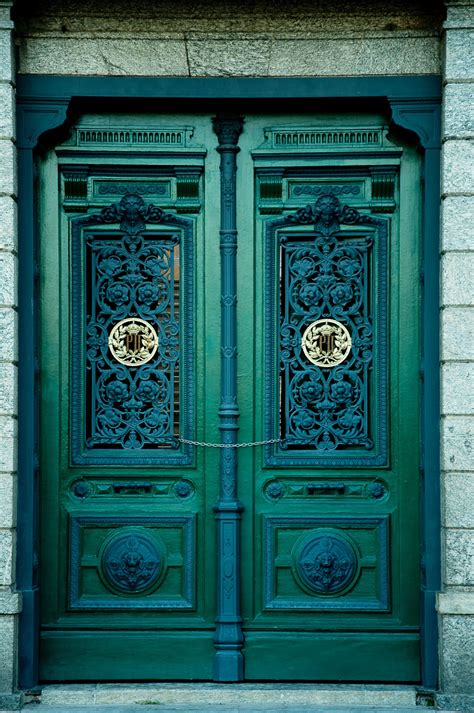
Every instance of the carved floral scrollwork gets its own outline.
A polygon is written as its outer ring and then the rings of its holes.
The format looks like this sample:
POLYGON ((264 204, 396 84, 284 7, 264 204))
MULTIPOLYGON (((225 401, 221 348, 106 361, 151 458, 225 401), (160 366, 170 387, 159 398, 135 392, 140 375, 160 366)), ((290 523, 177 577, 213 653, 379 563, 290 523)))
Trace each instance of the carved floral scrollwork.
POLYGON ((179 287, 178 236, 174 234, 158 237, 145 231, 145 222, 166 222, 170 217, 154 205, 146 205, 140 195, 126 194, 119 203, 103 209, 99 217, 91 216, 91 222, 120 223, 121 235, 87 232, 86 253, 88 269, 88 293, 86 339, 88 410, 87 448, 108 447, 135 450, 167 439, 171 445, 174 424, 175 392, 179 368, 179 306, 175 303, 179 287))
MULTIPOLYGON (((282 299, 280 333, 280 359, 282 378, 283 448, 304 447, 327 451, 350 447, 374 448, 370 433, 369 402, 369 376, 373 360, 372 306, 370 300, 370 255, 373 239, 368 235, 346 237, 339 232, 341 222, 355 224, 362 220, 358 212, 346 206, 341 207, 336 197, 330 194, 320 197, 315 204, 300 210, 287 219, 292 223, 313 223, 315 235, 304 240, 287 235, 282 237, 282 299)), ((364 224, 370 221, 370 217, 364 216, 364 224)))
POLYGON ((348 224, 356 224, 363 221, 365 225, 370 222, 370 216, 362 216, 356 209, 346 205, 342 206, 336 196, 332 193, 328 193, 320 196, 314 204, 310 204, 300 209, 287 218, 291 222, 305 224, 313 224, 315 232, 323 236, 328 237, 339 231, 341 223, 348 224))

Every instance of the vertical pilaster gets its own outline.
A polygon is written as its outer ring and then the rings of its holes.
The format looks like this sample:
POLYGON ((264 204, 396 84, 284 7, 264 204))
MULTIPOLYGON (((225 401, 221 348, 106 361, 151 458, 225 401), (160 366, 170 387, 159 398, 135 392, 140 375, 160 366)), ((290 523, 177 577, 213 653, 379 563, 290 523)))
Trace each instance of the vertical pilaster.
POLYGON ((46 102, 36 106, 20 99, 17 103, 18 207, 18 258, 21 265, 18 311, 18 342, 29 346, 23 350, 18 366, 18 439, 21 444, 18 455, 18 532, 17 541, 19 553, 16 574, 16 586, 22 598, 19 633, 19 686, 29 690, 38 684, 39 627, 39 565, 37 547, 38 523, 37 519, 38 499, 38 465, 37 452, 38 406, 36 397, 37 383, 37 369, 35 345, 37 341, 36 324, 36 282, 37 276, 34 201, 34 150, 41 135, 46 131, 57 128, 65 122, 68 103, 67 99, 46 102))
POLYGON ((474 649, 470 642, 474 640, 474 463, 472 449, 474 430, 474 406, 470 384, 474 377, 473 338, 474 330, 474 220, 474 0, 447 0, 444 28, 441 205, 441 433, 442 551, 442 586, 438 598, 440 637, 440 659, 441 707, 474 711, 474 649))
POLYGON ((242 506, 237 497, 237 449, 230 447, 237 442, 238 420, 239 415, 237 395, 236 276, 237 235, 236 222, 236 157, 239 150, 237 145, 242 128, 242 121, 239 117, 222 115, 214 118, 214 128, 219 142, 217 150, 220 154, 221 188, 220 244, 221 260, 221 398, 219 412, 219 424, 222 445, 228 446, 221 449, 220 466, 220 491, 219 500, 215 508, 217 525, 217 609, 215 643, 214 679, 218 681, 238 681, 243 679, 243 657, 241 649, 243 644, 242 623, 240 612, 240 523, 242 506))

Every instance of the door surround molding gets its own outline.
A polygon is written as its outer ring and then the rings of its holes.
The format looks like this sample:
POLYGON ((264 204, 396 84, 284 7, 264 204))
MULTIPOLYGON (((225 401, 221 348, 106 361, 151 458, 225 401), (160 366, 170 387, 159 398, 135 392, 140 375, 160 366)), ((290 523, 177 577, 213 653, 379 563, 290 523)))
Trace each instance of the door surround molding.
MULTIPOLYGON (((108 100, 131 109, 162 100, 234 100, 247 101, 326 100, 366 103, 390 114, 392 125, 407 131, 419 146, 423 162, 422 290, 422 456, 420 466, 422 490, 421 512, 422 532, 422 686, 436 689, 438 680, 436 593, 440 588, 440 484, 439 435, 440 404, 439 393, 439 259, 440 133, 441 78, 435 75, 411 76, 309 78, 187 78, 18 75, 17 80, 18 215, 20 279, 19 300, 19 339, 25 344, 36 344, 35 287, 37 273, 34 198, 36 153, 67 132, 77 112, 90 107, 92 101, 108 100)), ((19 649, 20 687, 28 688, 35 686, 38 680, 38 568, 36 554, 38 460, 36 452, 38 413, 35 396, 37 372, 35 348, 23 354, 19 366, 19 441, 22 445, 19 455, 18 504, 17 589, 23 593, 23 609, 20 619, 19 649)))

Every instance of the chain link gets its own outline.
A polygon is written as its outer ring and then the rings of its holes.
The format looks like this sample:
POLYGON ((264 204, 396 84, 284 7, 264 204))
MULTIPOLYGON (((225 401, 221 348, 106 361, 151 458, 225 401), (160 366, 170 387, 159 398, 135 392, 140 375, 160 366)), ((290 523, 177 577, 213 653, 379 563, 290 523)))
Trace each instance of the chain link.
POLYGON ((198 441, 187 439, 180 437, 175 438, 180 442, 189 445, 204 447, 217 448, 239 448, 257 446, 265 445, 280 442, 282 439, 271 439, 260 441, 251 442, 235 443, 223 444, 225 443, 217 443, 198 441))

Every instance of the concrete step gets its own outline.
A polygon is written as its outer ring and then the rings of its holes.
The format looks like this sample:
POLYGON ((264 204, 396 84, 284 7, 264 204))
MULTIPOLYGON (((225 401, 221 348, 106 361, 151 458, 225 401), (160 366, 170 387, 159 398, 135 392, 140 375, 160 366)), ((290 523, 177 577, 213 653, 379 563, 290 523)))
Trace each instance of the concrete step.
MULTIPOLYGON (((28 704, 22 709, 23 713, 421 713, 426 708, 418 706, 405 707, 381 706, 372 707, 360 706, 341 707, 289 704, 284 706, 264 705, 197 705, 184 704, 171 706, 165 705, 141 705, 137 704, 124 706, 108 705, 75 706, 71 705, 65 706, 56 706, 28 704)), ((456 712, 445 711, 442 713, 454 713, 456 712)), ((429 710, 435 710, 432 706, 429 710)))
POLYGON ((40 693, 28 696, 22 710, 26 713, 236 713, 357 713, 421 713, 427 706, 434 710, 433 701, 429 695, 419 694, 414 686, 354 685, 329 685, 290 683, 280 684, 258 683, 252 684, 180 683, 118 684, 77 684, 45 686, 40 693))
POLYGON ((253 705, 249 704, 239 705, 196 705, 185 704, 169 706, 165 705, 142 705, 138 704, 125 706, 107 705, 75 706, 71 705, 63 706, 52 706, 40 704, 41 705, 26 705, 22 708, 23 713, 420 713, 425 709, 418 706, 405 707, 379 706, 372 707, 360 706, 340 707, 291 704, 275 707, 275 705, 253 705))
POLYGON ((323 708, 329 706, 336 708, 363 706, 369 708, 382 709, 387 706, 393 709, 401 709, 417 706, 417 692, 414 686, 346 685, 290 684, 249 684, 184 683, 180 684, 166 683, 154 684, 110 684, 56 685, 45 686, 39 699, 42 705, 67 707, 71 705, 104 705, 129 706, 133 704, 144 704, 148 706, 159 705, 161 711, 166 706, 230 706, 273 706, 274 710, 287 706, 311 706, 323 708))

